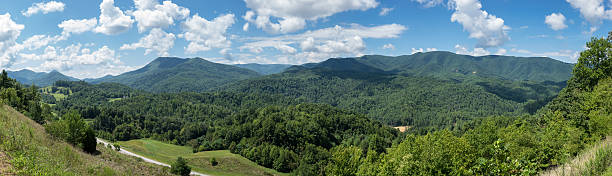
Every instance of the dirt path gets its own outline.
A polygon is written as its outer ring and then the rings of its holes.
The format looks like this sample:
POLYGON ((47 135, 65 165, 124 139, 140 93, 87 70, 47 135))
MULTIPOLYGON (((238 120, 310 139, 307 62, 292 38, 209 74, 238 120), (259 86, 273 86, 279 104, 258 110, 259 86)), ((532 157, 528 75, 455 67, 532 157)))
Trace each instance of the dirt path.
MULTIPOLYGON (((123 149, 120 149, 119 152, 123 154, 132 156, 143 159, 146 162, 152 163, 158 165, 164 166, 167 167, 171 167, 170 165, 142 156, 131 152, 123 149)), ((209 175, 208 175, 193 171, 191 171, 190 175, 205 176, 211 176, 209 175)), ((105 146, 109 145, 109 143, 105 141, 98 138, 96 138, 97 142, 105 145, 105 146)), ((113 150, 115 150, 115 147, 111 145, 113 150)))

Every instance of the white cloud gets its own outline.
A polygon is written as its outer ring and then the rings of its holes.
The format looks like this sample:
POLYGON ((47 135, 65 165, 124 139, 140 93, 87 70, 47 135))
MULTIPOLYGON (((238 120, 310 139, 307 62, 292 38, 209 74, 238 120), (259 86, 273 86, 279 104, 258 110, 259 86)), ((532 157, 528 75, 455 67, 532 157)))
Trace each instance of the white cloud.
POLYGON ((33 54, 19 54, 24 59, 32 61, 42 61, 42 64, 36 67, 28 67, 35 71, 49 71, 56 70, 71 76, 79 78, 85 78, 100 77, 109 74, 115 75, 133 69, 132 67, 124 66, 114 51, 106 46, 101 47, 94 51, 88 48, 83 47, 81 44, 73 44, 64 48, 57 48, 50 46, 47 47, 43 53, 39 55, 33 54))
POLYGON ((131 12, 137 22, 139 32, 143 32, 150 29, 157 28, 166 28, 174 24, 175 20, 180 20, 184 19, 188 17, 190 13, 189 9, 179 6, 175 4, 170 1, 165 1, 160 5, 157 0, 134 0, 136 7, 136 11, 131 12))
POLYGON ((30 37, 22 42, 21 47, 23 49, 35 50, 48 45, 50 44, 54 44, 60 41, 67 40, 70 34, 66 33, 62 33, 62 35, 51 36, 45 35, 34 35, 30 37))
POLYGON ((395 50, 395 46, 394 45, 389 43, 390 44, 387 44, 383 45, 383 49, 386 49, 395 50))
POLYGON ((394 10, 394 8, 382 8, 379 14, 379 16, 385 16, 390 12, 394 10))
POLYGON ((565 17, 563 14, 559 13, 553 13, 545 17, 545 23, 552 29, 556 31, 564 29, 568 27, 565 23, 566 18, 565 17))
POLYGON ((84 32, 93 30, 97 24, 97 19, 95 18, 90 19, 75 20, 73 19, 62 21, 59 25, 58 23, 58 27, 63 29, 63 32, 68 33, 72 33, 79 34, 84 32))
POLYGON ((243 31, 247 32, 249 27, 249 23, 245 23, 243 26, 243 31))
POLYGON ((11 15, 8 13, 0 16, 0 26, 2 26, 0 29, 0 67, 7 68, 11 66, 15 60, 15 54, 21 49, 16 48, 16 39, 20 36, 21 32, 24 28, 24 25, 15 23, 11 18, 11 15))
POLYGON ((259 53, 263 52, 264 48, 269 47, 274 48, 284 53, 294 53, 298 50, 288 45, 293 43, 292 42, 282 41, 266 40, 262 40, 264 41, 260 41, 248 43, 238 48, 242 51, 243 50, 248 50, 253 53, 259 54, 259 53))
POLYGON ((455 11, 452 15, 451 20, 453 22, 457 22, 462 24, 463 28, 470 33, 469 38, 479 39, 478 47, 484 48, 500 46, 510 39, 507 32, 510 28, 504 24, 504 20, 488 13, 488 12, 481 10, 482 6, 479 0, 449 0, 449 6, 454 7, 455 11))
POLYGON ((490 52, 487 50, 483 48, 475 48, 471 51, 469 50, 465 47, 460 45, 456 45, 455 47, 456 51, 457 54, 468 55, 475 56, 479 56, 490 55, 490 52))
POLYGON ((606 10, 604 6, 604 0, 566 0, 573 8, 578 9, 583 17, 593 25, 598 25, 603 20, 608 19, 608 20, 612 19, 612 10, 608 9, 606 10))
POLYGON ((103 0, 100 6, 101 13, 99 19, 99 25, 93 30, 98 33, 102 33, 108 35, 115 35, 120 33, 125 32, 130 29, 134 21, 131 17, 124 14, 119 8, 114 6, 114 0, 103 0))
POLYGON ((565 62, 572 63, 576 63, 579 56, 580 56, 580 52, 579 51, 567 50, 563 50, 548 52, 533 52, 528 50, 512 48, 511 51, 517 53, 521 54, 525 56, 534 57, 551 57, 551 58, 565 62))
POLYGON ((501 48, 494 54, 497 55, 505 55, 507 52, 507 50, 503 48, 501 48))
POLYGON ((423 5, 424 7, 428 8, 436 6, 442 3, 444 1, 442 0, 412 0, 415 1, 423 5))
MULTIPOLYGON (((246 50, 259 56, 260 59, 267 59, 261 63, 270 61, 270 58, 275 58, 277 63, 284 63, 299 64, 311 62, 318 62, 325 59, 333 57, 347 57, 360 56, 366 48, 365 39, 397 38, 407 28, 401 25, 392 24, 369 27, 354 24, 349 27, 344 27, 338 26, 311 31, 309 31, 299 34, 274 37, 258 37, 244 38, 250 42, 246 42, 240 47, 241 51, 246 50), (270 57, 261 56, 260 53, 266 48, 272 48, 281 52, 281 54, 270 57)), ((246 60, 253 61, 254 57, 236 54, 237 59, 233 60, 234 63, 242 63, 246 60)))
POLYGON ((46 14, 52 12, 60 12, 64 10, 65 4, 61 2, 54 1, 50 1, 45 3, 42 2, 33 4, 33 5, 29 7, 26 11, 22 11, 22 15, 29 17, 30 16, 38 13, 41 12, 44 14, 46 14))
POLYGON ((306 24, 306 20, 310 20, 312 21, 330 16, 337 13, 352 10, 365 10, 377 7, 379 3, 374 0, 336 0, 332 1, 326 0, 294 0, 289 3, 285 0, 245 0, 247 7, 253 11, 248 11, 244 18, 248 22, 255 24, 255 26, 269 33, 288 33, 295 32, 304 28, 306 24), (277 22, 271 21, 271 17, 278 19, 277 22))
POLYGON ((235 23, 234 14, 230 14, 222 15, 217 17, 211 21, 205 19, 196 14, 186 20, 183 24, 183 29, 184 33, 178 36, 182 38, 190 42, 189 43, 185 50, 188 53, 196 53, 202 51, 207 51, 213 48, 225 48, 230 47, 231 43, 225 35, 228 28, 235 23))
POLYGON ((148 35, 140 39, 139 42, 131 44, 125 44, 119 48, 122 50, 133 50, 139 48, 144 48, 146 49, 144 54, 147 55, 155 50, 159 56, 169 56, 168 50, 174 46, 175 35, 171 33, 167 33, 159 28, 155 28, 150 31, 148 35))
POLYGON ((438 49, 436 48, 425 48, 427 49, 419 48, 411 48, 411 54, 421 53, 426 52, 438 51, 438 49))

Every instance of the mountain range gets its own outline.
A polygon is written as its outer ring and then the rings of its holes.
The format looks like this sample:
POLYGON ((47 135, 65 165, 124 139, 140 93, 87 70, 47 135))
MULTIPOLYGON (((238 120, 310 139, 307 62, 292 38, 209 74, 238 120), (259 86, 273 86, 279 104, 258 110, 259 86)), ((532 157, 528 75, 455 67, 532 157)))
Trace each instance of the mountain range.
MULTIPOLYGON (((565 63, 550 58, 540 57, 518 57, 493 55, 477 57, 457 54, 449 52, 437 51, 438 52, 417 53, 412 55, 394 56, 370 55, 353 58, 332 58, 320 63, 311 63, 300 65, 268 64, 242 64, 230 65, 215 63, 199 58, 193 58, 185 59, 173 57, 161 57, 154 60, 142 68, 115 76, 110 75, 100 78, 82 80, 91 83, 112 82, 124 84, 134 88, 152 92, 181 92, 190 91, 199 92, 211 90, 239 81, 268 75, 307 69, 324 70, 339 72, 346 72, 346 76, 355 76, 359 73, 371 73, 410 76, 419 76, 432 77, 444 80, 459 80, 487 78, 501 79, 519 81, 548 81, 559 82, 567 80, 571 75, 573 64, 565 63)), ((78 79, 54 71, 47 73, 39 73, 27 70, 8 72, 10 76, 25 84, 35 84, 39 86, 45 86, 50 85, 59 80, 77 81, 78 79)))
POLYGON ((67 76, 55 70, 48 73, 42 72, 35 72, 30 70, 24 69, 23 70, 15 71, 7 71, 9 77, 16 79, 20 83, 29 85, 34 84, 37 86, 39 86, 43 87, 51 85, 57 81, 63 80, 66 81, 78 81, 79 79, 73 77, 67 76))

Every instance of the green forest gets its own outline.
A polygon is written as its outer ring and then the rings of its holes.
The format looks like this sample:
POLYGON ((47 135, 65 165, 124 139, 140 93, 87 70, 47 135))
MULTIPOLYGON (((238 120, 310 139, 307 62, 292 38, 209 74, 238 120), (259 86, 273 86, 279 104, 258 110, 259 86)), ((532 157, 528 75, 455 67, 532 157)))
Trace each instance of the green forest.
MULTIPOLYGON (((489 71, 483 66, 504 58, 486 58, 488 62, 464 61, 466 65, 478 66, 484 70, 453 72, 448 64, 439 64, 439 70, 402 69, 400 59, 380 56, 345 59, 331 59, 322 63, 290 67, 285 72, 263 76, 253 71, 222 71, 236 75, 233 79, 218 81, 202 80, 211 87, 197 87, 198 82, 182 85, 176 83, 178 78, 167 79, 150 89, 154 82, 121 84, 132 79, 129 75, 142 74, 152 77, 162 73, 146 68, 108 82, 95 84, 82 81, 58 81, 48 87, 25 86, 12 79, 5 70, 0 77, 0 101, 16 109, 44 126, 48 133, 90 153, 96 153, 96 137, 112 141, 125 141, 145 138, 191 147, 194 153, 203 151, 228 150, 262 166, 294 175, 533 175, 568 162, 582 151, 612 135, 612 33, 606 38, 592 38, 574 66, 571 75, 563 82, 564 75, 558 71, 551 74, 520 73, 516 70, 489 71), (406 133, 395 130, 393 126, 408 126, 406 133)), ((612 165, 608 162, 582 175, 601 175, 612 165)), ((533 65, 530 61, 521 60, 520 65, 533 65)), ((191 73, 177 73, 175 77, 184 77, 191 73)), ((558 70, 567 65, 559 64, 552 70, 558 70)), ((423 56, 415 55, 413 60, 423 60, 423 56)), ((188 167, 184 160, 180 159, 181 167, 188 167)), ((451 56, 431 56, 438 59, 451 56)), ((165 71, 178 72, 178 68, 165 71)), ((184 62, 200 62, 192 59, 184 62)))

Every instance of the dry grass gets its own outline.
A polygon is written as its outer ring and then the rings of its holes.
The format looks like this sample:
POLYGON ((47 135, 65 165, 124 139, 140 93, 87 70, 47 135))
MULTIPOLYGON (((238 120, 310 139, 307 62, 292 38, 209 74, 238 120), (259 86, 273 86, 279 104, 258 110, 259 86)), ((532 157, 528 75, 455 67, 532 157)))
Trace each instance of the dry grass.
POLYGON ((589 163, 590 163, 596 159, 598 151, 608 150, 612 148, 612 137, 608 136, 607 139, 592 147, 587 150, 581 154, 575 157, 572 161, 560 166, 551 169, 546 171, 541 174, 543 176, 578 176, 582 175, 590 169, 589 163))
POLYGON ((138 159, 120 154, 101 145, 96 148, 101 152, 97 155, 92 155, 85 153, 80 149, 64 142, 53 138, 44 131, 44 127, 31 120, 8 106, 0 107, 0 141, 0 151, 7 155, 6 159, 1 159, 3 163, 10 163, 11 168, 9 172, 19 175, 100 175, 104 176, 109 175, 169 175, 168 169, 140 161, 138 159))

